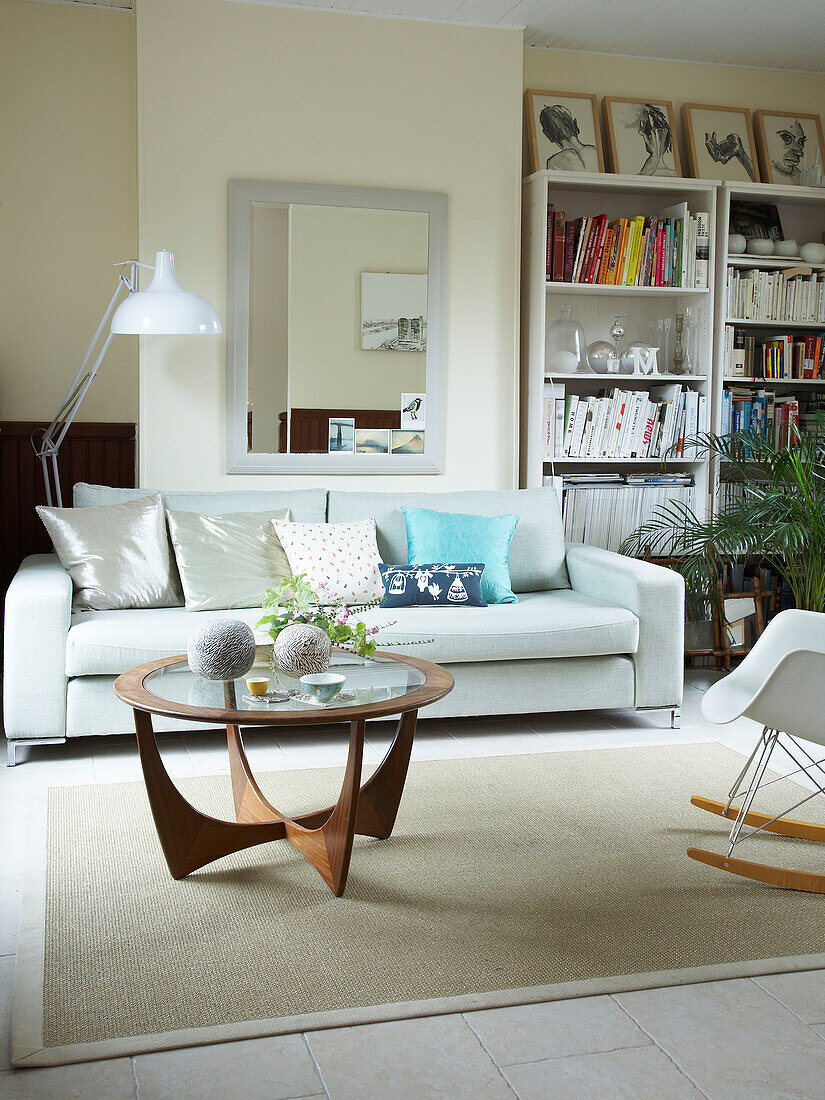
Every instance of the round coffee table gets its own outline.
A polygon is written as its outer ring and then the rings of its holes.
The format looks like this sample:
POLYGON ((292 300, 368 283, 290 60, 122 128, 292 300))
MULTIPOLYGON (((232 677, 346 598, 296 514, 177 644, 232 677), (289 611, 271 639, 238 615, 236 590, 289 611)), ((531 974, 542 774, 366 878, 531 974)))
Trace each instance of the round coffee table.
MULTIPOLYGON (((323 707, 290 699, 284 702, 244 702, 245 681, 225 682, 203 681, 190 671, 185 655, 146 663, 119 676, 114 685, 115 695, 134 709, 138 748, 151 809, 162 848, 171 874, 176 880, 225 855, 270 841, 286 838, 313 864, 336 897, 344 893, 355 833, 384 839, 392 833, 407 773, 419 709, 445 696, 453 688, 453 678, 445 669, 431 662, 386 652, 366 660, 342 651, 334 651, 330 671, 341 671, 347 678, 342 695, 323 707), (336 805, 292 818, 269 804, 255 780, 243 746, 240 726, 293 726, 350 723, 349 751, 340 795, 336 805), (213 818, 198 811, 180 794, 162 763, 152 725, 152 714, 196 722, 225 725, 236 821, 213 818), (366 720, 400 714, 396 732, 387 754, 370 779, 360 786, 366 720)), ((299 689, 298 682, 278 674, 285 689, 299 689)))

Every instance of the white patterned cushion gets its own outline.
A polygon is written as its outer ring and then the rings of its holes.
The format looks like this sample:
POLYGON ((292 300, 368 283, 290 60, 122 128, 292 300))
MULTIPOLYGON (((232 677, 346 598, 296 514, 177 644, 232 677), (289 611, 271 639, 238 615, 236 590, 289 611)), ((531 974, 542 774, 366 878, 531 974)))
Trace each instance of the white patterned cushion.
POLYGON ((380 600, 383 594, 383 587, 378 566, 382 562, 377 547, 375 521, 371 518, 352 522, 330 523, 304 523, 273 520, 273 526, 289 561, 293 575, 305 574, 309 583, 324 599, 339 600, 349 604, 362 604, 380 600))

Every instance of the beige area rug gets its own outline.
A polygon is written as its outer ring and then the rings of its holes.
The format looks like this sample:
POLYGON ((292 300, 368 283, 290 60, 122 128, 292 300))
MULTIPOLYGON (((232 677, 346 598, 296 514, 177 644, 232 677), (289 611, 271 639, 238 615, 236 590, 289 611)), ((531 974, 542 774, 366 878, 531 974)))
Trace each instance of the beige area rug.
MULTIPOLYGON (((47 874, 39 875, 33 858, 22 917, 13 1010, 13 1059, 15 1065, 46 1065, 315 1028, 825 965, 823 898, 756 884, 695 863, 684 854, 690 844, 723 849, 726 823, 688 805, 691 793, 720 796, 743 762, 740 755, 715 743, 422 762, 412 765, 394 835, 387 841, 356 838, 346 896, 334 899, 312 867, 284 841, 225 858, 177 883, 167 874, 141 783, 54 788, 49 793, 47 874)), ((341 770, 270 772, 261 783, 273 803, 296 813, 335 798, 341 770)), ((744 858, 822 870, 822 846, 764 835, 744 858)), ((180 787, 199 807, 230 816, 228 776, 180 780, 180 787)), ((800 787, 784 782, 787 806, 800 787)))

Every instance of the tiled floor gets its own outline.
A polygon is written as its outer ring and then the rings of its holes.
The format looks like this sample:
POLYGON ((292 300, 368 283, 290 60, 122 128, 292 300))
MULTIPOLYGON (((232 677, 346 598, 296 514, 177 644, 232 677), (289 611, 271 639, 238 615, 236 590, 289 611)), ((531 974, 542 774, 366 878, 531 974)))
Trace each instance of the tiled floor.
MULTIPOLYGON (((668 1100, 702 1096, 715 1100, 821 1100, 825 1095, 825 971, 726 981, 322 1031, 39 1070, 9 1071, 7 1037, 17 922, 17 886, 30 800, 43 797, 44 784, 129 781, 140 776, 132 740, 112 738, 38 749, 18 768, 0 771, 0 1098, 175 1098, 179 1100, 260 1097, 277 1100, 317 1097, 335 1100, 537 1098, 668 1100)), ((618 745, 717 740, 749 752, 758 731, 747 719, 722 728, 703 723, 698 708, 706 677, 690 675, 680 731, 659 726, 660 718, 615 712, 422 722, 414 753, 418 759, 588 749, 618 745)), ((293 735, 252 734, 247 743, 257 769, 303 768, 344 761, 344 735, 307 731, 293 735)), ((207 774, 228 770, 220 734, 164 737, 163 752, 173 776, 207 774)), ((370 725, 368 760, 377 761, 389 732, 389 725, 370 725)))

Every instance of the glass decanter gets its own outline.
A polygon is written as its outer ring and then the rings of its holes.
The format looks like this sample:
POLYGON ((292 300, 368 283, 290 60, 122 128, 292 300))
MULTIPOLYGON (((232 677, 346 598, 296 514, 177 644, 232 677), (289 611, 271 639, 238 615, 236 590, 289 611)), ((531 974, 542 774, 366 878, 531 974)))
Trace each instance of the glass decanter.
POLYGON ((563 304, 561 311, 561 318, 548 325, 546 335, 545 360, 545 373, 550 376, 575 373, 590 373, 591 369, 587 364, 585 335, 582 325, 572 317, 572 306, 563 304))

